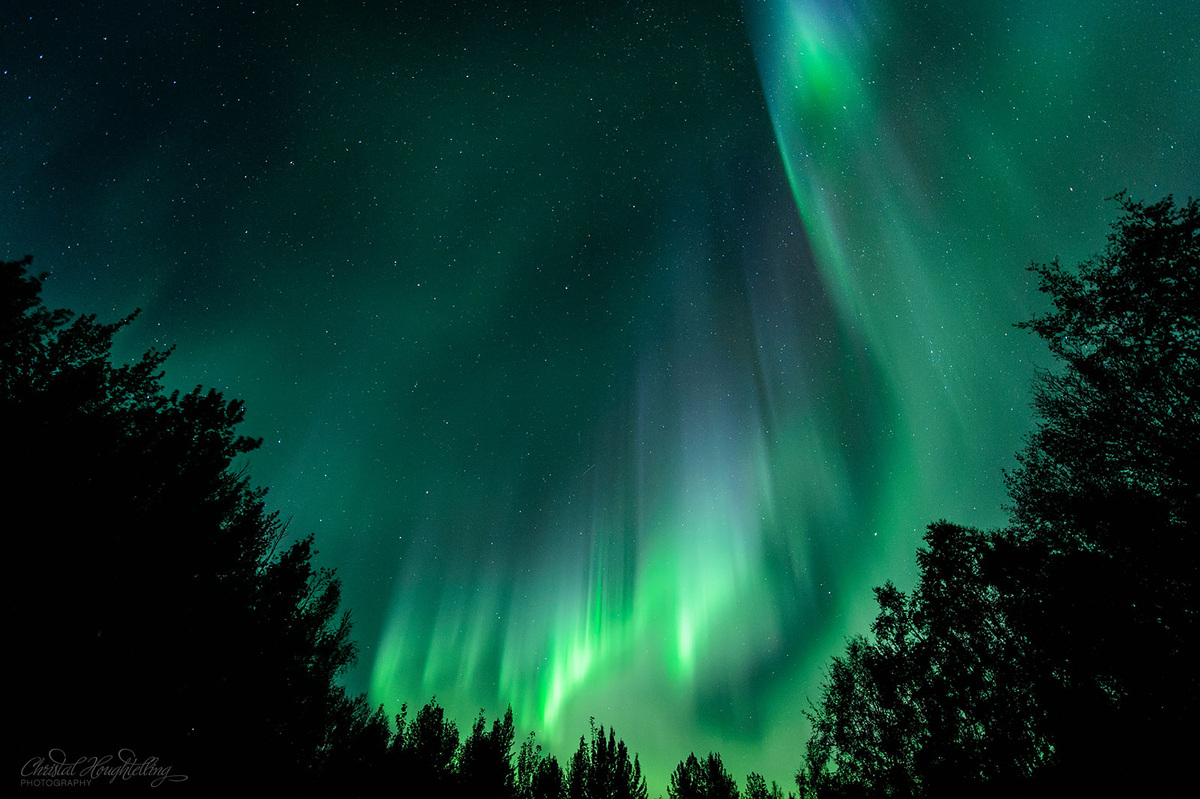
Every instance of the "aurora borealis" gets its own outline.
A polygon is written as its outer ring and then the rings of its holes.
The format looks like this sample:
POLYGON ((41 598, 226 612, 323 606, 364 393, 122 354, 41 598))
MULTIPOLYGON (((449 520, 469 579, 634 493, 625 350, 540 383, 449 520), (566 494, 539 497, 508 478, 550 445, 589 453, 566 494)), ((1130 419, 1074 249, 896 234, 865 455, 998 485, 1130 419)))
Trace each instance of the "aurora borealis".
POLYGON ((1074 262, 1102 246, 1117 190, 1142 198, 1196 194, 1200 183, 1200 18, 1191 2, 868 2, 749 0, 743 3, 178 3, 20 4, 0 22, 0 241, 7 259, 33 252, 49 303, 114 319, 139 306, 144 313, 117 344, 127 356, 174 343, 167 383, 211 386, 247 400, 245 433, 266 439, 246 464, 299 536, 315 531, 322 563, 338 568, 361 656, 347 683, 394 712, 436 696, 464 728, 482 706, 493 717, 511 702, 519 724, 564 757, 595 715, 639 753, 654 796, 687 752, 717 750, 740 781, 752 769, 786 785, 802 757, 807 699, 818 691, 823 663, 874 615, 871 587, 889 579, 907 587, 923 525, 939 517, 982 527, 1004 523, 1002 475, 1030 424, 1028 380, 1049 358, 1013 324, 1040 308, 1029 260, 1074 262))

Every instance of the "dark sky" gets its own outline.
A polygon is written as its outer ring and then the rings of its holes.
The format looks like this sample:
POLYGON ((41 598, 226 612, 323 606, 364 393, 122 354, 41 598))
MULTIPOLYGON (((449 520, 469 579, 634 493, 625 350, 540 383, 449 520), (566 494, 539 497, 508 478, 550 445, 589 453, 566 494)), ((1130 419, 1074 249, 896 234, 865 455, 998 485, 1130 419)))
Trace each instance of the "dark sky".
POLYGON ((0 31, 0 257, 34 253, 49 303, 112 318, 145 309, 119 343, 123 357, 175 344, 166 380, 171 387, 212 386, 247 401, 245 433, 266 439, 247 465, 298 535, 316 532, 322 563, 338 568, 362 653, 348 683, 394 711, 436 695, 465 728, 481 706, 495 717, 511 702, 519 724, 565 757, 593 715, 640 753, 656 794, 679 759, 717 749, 740 781, 753 769, 786 785, 802 758, 805 709, 830 655, 873 617, 872 585, 914 580, 914 552, 925 523, 941 517, 981 526, 1002 524, 1002 476, 1030 423, 1028 380, 1049 359, 1013 324, 1041 308, 1029 261, 1076 261, 1101 247, 1121 189, 1140 200, 1198 193, 1200 18, 1192 1, 844 2, 825 0, 519 3, 123 2, 6 4, 0 31))

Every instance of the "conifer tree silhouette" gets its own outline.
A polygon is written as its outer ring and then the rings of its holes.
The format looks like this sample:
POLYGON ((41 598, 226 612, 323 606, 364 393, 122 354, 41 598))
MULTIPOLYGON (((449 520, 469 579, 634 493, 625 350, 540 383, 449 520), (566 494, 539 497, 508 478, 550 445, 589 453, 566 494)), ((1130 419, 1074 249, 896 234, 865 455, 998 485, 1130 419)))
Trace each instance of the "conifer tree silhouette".
POLYGON ((43 276, 28 275, 28 258, 0 264, 0 440, 12 470, 1 497, 19 576, 14 606, 22 631, 18 694, 12 725, 19 733, 22 761, 59 749, 72 757, 101 757, 128 750, 142 760, 153 756, 200 790, 230 781, 304 785, 379 759, 387 742, 387 722, 360 697, 348 697, 336 679, 356 658, 348 614, 340 611, 340 584, 331 570, 314 567, 312 536, 289 542, 285 526, 234 461, 261 443, 235 432, 243 417, 242 405, 213 391, 163 392, 161 370, 171 350, 149 352, 130 365, 111 362, 112 338, 136 318, 136 312, 111 324, 42 306, 40 294, 43 276))

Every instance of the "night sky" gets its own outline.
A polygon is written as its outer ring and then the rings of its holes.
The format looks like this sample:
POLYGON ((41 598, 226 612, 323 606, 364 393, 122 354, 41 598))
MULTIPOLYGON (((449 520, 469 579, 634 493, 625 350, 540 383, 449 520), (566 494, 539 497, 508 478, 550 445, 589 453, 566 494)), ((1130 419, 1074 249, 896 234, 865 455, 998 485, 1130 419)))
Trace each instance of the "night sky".
POLYGON ((807 701, 817 696, 825 662, 874 617, 873 584, 915 581, 914 550, 928 521, 1002 525, 1003 476, 1031 422, 1029 380, 1050 359, 1015 323, 1042 309, 1029 261, 1076 261, 1102 246, 1120 189, 1144 201, 1200 193, 1200 14, 1193 0, 862 1, 416 3, 125 2, 6 3, 0 25, 0 258, 33 253, 49 304, 114 318, 144 309, 117 344, 122 358, 174 344, 168 387, 212 386, 248 403, 243 433, 265 439, 246 464, 298 536, 316 532, 320 563, 338 568, 361 653, 347 684, 394 712, 435 695, 465 729, 482 706, 494 718, 511 702, 519 726, 567 758, 593 715, 639 752, 655 795, 687 753, 717 750, 740 782, 751 769, 787 785, 802 759, 807 701))

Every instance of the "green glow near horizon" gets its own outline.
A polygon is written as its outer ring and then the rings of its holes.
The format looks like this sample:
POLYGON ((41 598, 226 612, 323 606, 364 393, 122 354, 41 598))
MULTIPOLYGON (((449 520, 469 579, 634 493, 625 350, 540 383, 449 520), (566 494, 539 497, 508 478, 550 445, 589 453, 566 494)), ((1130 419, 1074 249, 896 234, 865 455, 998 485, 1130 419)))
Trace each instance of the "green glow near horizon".
MULTIPOLYGON (((510 626, 500 643, 499 691, 556 744, 564 727, 576 734, 584 697, 609 697, 608 685, 648 684, 652 713, 695 712, 699 696, 754 672, 756 657, 776 646, 813 650, 779 602, 801 591, 820 593, 805 581, 817 526, 839 531, 851 559, 840 568, 846 584, 873 585, 884 574, 903 581, 921 525, 948 504, 944 492, 967 493, 973 507, 986 495, 995 506, 965 520, 984 525, 998 522, 998 475, 1027 418, 1011 387, 998 393, 982 366, 1028 350, 1024 343, 1004 343, 1007 324, 1028 314, 1035 298, 1012 293, 1023 281, 1019 261, 990 273, 961 268, 1001 256, 989 231, 977 237, 980 214, 1018 207, 1037 180, 1022 179, 1009 143, 973 126, 996 109, 971 98, 963 85, 942 86, 945 96, 965 100, 964 119, 943 118, 954 137, 946 153, 929 155, 912 138, 940 121, 936 114, 905 132, 877 59, 890 29, 907 23, 886 4, 780 1, 747 7, 755 55, 785 173, 838 325, 831 365, 823 380, 854 381, 871 394, 872 417, 855 419, 858 432, 804 399, 775 403, 770 365, 739 374, 733 362, 713 371, 709 351, 697 356, 697 369, 656 392, 645 376, 666 371, 662 363, 639 366, 638 420, 672 432, 651 446, 637 436, 623 444, 649 473, 673 475, 667 484, 632 476, 626 460, 590 488, 594 512, 556 521, 554 539, 584 535, 591 543, 564 560, 578 575, 537 588, 556 610, 546 618, 510 626), (943 197, 933 185, 944 173, 978 174, 990 191, 981 210, 943 197), (948 466, 946 453, 967 439, 983 417, 1005 449, 982 447, 948 466), (855 542, 882 532, 889 538, 882 549, 855 542), (849 433, 863 449, 857 459, 843 456, 849 433), (874 486, 853 486, 862 472, 876 474, 874 486), (974 334, 982 325, 996 340, 980 343, 974 334), (760 386, 763 395, 737 393, 747 385, 760 386)), ((825 613, 802 612, 799 626, 817 632, 830 611, 846 632, 866 628, 870 592, 839 596, 825 613)), ((701 263, 672 265, 690 272, 694 281, 667 293, 697 300, 710 328, 720 312, 701 263)), ((741 298, 753 341, 762 342, 765 313, 751 291, 741 298)), ((701 341, 696 330, 654 328, 649 337, 677 342, 681 351, 701 341)), ((524 595, 506 598, 511 619, 537 616, 524 595)), ((811 664, 795 663, 783 685, 812 678, 811 664)), ((615 724, 631 714, 594 708, 615 724)), ((422 686, 433 692, 442 682, 427 676, 422 686)), ((997 227, 996 239, 1018 239, 997 227)), ((792 330, 809 320, 787 319, 792 330)), ((1039 236, 1027 236, 1031 254, 1039 236)))
POLYGON ((146 309, 118 343, 130 353, 174 343, 167 379, 184 390, 199 382, 246 399, 246 433, 266 439, 248 466, 297 534, 315 532, 323 563, 337 568, 362 651, 346 682, 394 711, 436 698, 464 729, 482 706, 496 716, 511 702, 518 723, 564 759, 593 715, 638 751, 655 795, 687 752, 718 751, 740 781, 750 769, 786 785, 802 756, 805 709, 829 657, 873 618, 872 585, 913 580, 913 552, 925 524, 940 517, 983 527, 1002 523, 1002 475, 1029 424, 1027 384, 1041 350, 1011 326, 1039 308, 1027 261, 1076 260, 1102 245, 1117 190, 1145 198, 1198 193, 1200 22, 1190 2, 762 0, 668 3, 531 4, 515 9, 292 7, 251 14, 253 4, 140 14, 135 2, 86 23, 33 10, 5 30, 16 52, 0 82, 16 100, 6 134, 0 239, 9 257, 35 252, 49 303, 110 316, 146 309))

